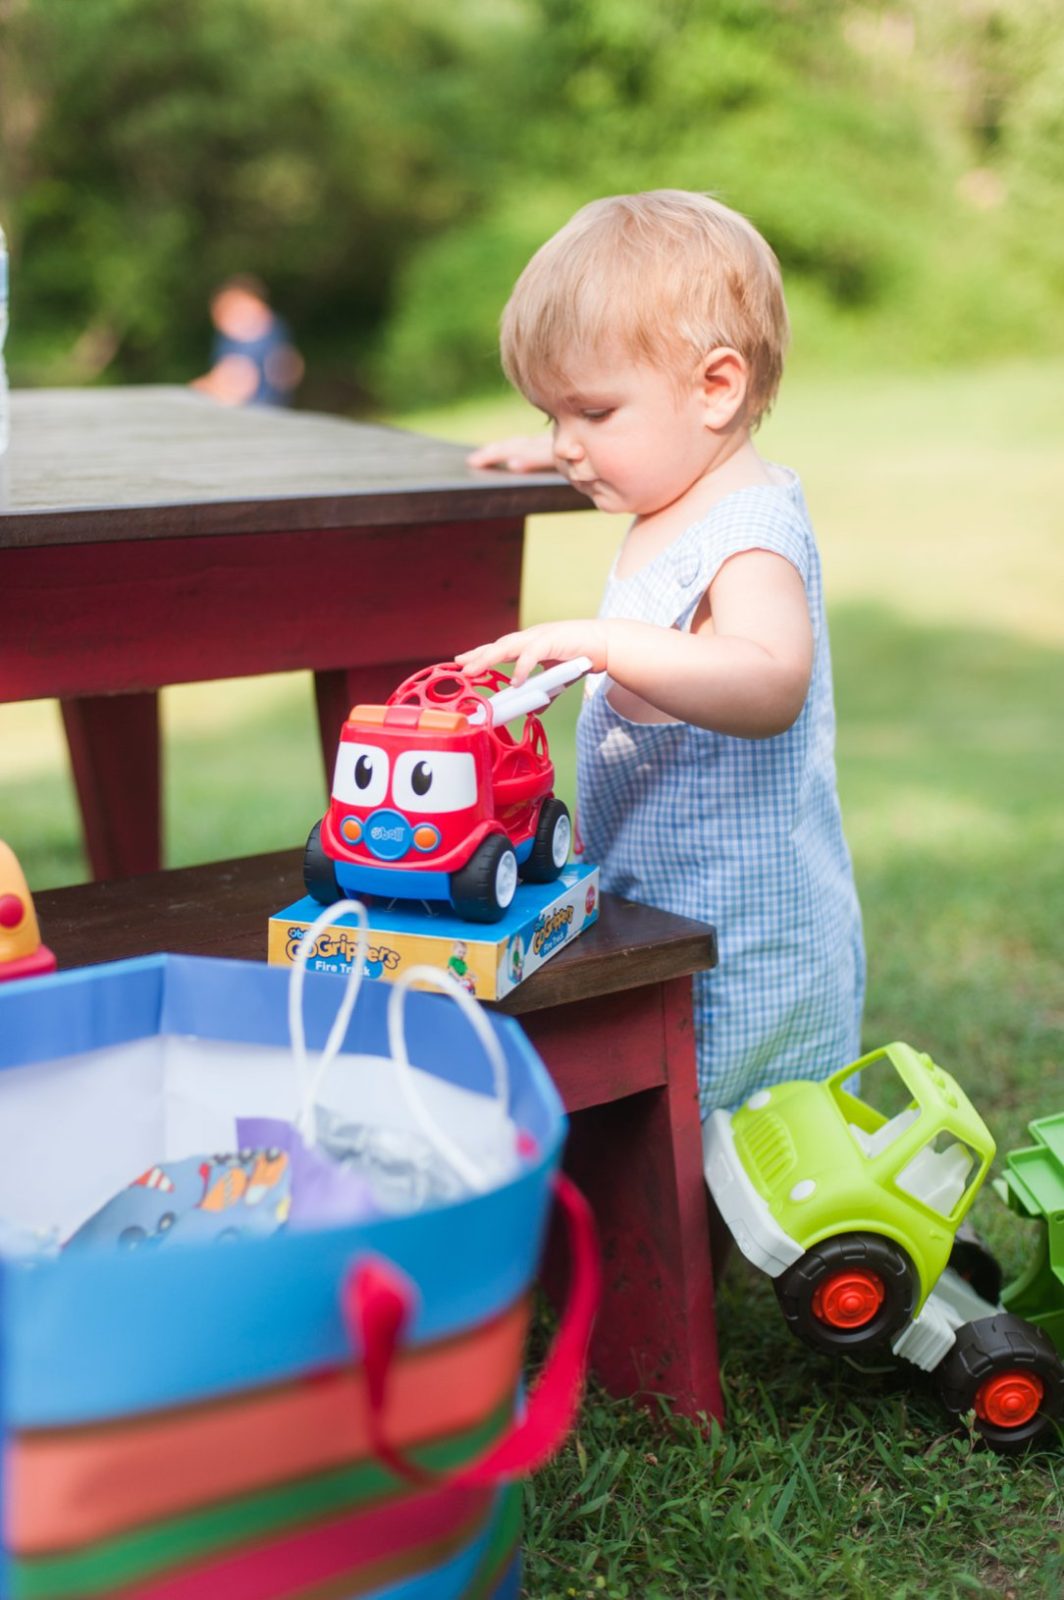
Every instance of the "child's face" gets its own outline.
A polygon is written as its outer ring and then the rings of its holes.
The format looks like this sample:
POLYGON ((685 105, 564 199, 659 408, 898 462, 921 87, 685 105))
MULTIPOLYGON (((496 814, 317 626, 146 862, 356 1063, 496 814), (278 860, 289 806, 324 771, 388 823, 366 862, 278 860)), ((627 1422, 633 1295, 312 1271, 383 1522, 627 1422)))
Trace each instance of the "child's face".
POLYGON ((532 398, 552 423, 554 452, 558 469, 601 510, 647 516, 673 503, 711 468, 721 444, 706 425, 703 390, 693 369, 690 382, 681 386, 673 375, 624 358, 602 358, 584 368, 572 389, 545 387, 532 398))
POLYGON ((210 306, 212 318, 217 329, 230 338, 247 341, 261 337, 272 321, 272 313, 264 301, 257 295, 243 288, 231 286, 220 289, 212 298, 210 306))

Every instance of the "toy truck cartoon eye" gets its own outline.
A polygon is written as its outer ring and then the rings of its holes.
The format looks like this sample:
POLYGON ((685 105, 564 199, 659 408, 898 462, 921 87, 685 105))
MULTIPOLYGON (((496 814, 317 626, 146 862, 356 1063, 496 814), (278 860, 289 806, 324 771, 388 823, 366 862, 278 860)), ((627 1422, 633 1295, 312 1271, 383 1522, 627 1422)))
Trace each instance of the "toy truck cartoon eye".
POLYGON ((332 794, 335 799, 357 806, 370 807, 380 803, 387 790, 389 775, 389 762, 387 754, 380 747, 352 740, 340 743, 335 764, 332 794))
MULTIPOLYGON (((568 858, 572 830, 567 807, 552 794, 554 774, 542 726, 528 706, 548 704, 551 692, 525 686, 515 691, 501 673, 488 672, 471 681, 452 663, 427 668, 401 685, 384 706, 355 706, 341 732, 329 810, 308 838, 304 864, 306 891, 326 906, 343 895, 448 900, 460 917, 483 922, 498 921, 514 898, 519 877, 546 883, 557 877, 568 858), (512 737, 501 719, 526 716, 520 740, 512 737)), ((568 664, 548 686, 553 692, 586 669, 584 663, 568 664)))
POLYGON ((431 747, 405 751, 394 756, 382 747, 353 741, 341 743, 337 755, 332 792, 333 798, 357 810, 372 808, 390 796, 392 805, 400 812, 446 813, 475 807, 478 794, 477 769, 473 754, 431 747))
POLYGON ((477 797, 477 775, 474 757, 470 752, 433 750, 405 752, 397 757, 393 779, 393 801, 400 810, 446 813, 468 809, 475 805, 477 797))

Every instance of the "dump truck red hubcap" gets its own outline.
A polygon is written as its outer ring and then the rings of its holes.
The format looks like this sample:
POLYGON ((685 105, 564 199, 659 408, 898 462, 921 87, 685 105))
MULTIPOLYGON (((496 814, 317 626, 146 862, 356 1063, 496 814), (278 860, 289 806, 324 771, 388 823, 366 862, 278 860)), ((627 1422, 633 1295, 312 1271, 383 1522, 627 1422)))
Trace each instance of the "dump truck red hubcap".
POLYGON ((839 1329, 855 1329, 866 1325, 877 1313, 885 1297, 885 1287, 878 1275, 867 1270, 852 1270, 834 1274, 817 1287, 812 1299, 812 1312, 822 1322, 839 1329))
POLYGON ((981 1385, 975 1396, 974 1405, 977 1416, 984 1422, 1003 1427, 1015 1427, 1025 1424, 1037 1414, 1044 1396, 1044 1384, 1036 1374, 1024 1371, 1012 1371, 995 1375, 981 1385))

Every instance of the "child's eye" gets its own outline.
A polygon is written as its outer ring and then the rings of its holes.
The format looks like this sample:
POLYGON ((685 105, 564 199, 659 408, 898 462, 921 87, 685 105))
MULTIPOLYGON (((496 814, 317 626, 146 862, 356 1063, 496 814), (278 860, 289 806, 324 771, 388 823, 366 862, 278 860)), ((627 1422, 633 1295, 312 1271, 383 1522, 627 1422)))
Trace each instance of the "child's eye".
POLYGON ((613 408, 601 408, 599 409, 590 409, 583 412, 584 419, 593 422, 601 421, 606 419, 613 414, 613 408))

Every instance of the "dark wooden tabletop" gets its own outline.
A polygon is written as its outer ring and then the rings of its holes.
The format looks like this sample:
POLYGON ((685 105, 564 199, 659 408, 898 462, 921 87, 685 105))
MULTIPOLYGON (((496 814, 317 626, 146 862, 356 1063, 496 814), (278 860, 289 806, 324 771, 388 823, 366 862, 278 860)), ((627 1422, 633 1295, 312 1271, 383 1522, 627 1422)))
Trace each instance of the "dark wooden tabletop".
MULTIPOLYGON (((54 952, 62 969, 160 951, 265 960, 268 916, 303 895, 301 849, 43 892, 34 897, 44 941, 54 952)), ((707 925, 603 894, 598 921, 499 1004, 502 1010, 517 1014, 690 975, 716 964, 714 931, 707 925)))
POLYGON ((327 416, 265 407, 229 408, 182 387, 17 390, 11 397, 11 443, 0 463, 0 548, 211 535, 360 527, 505 517, 589 507, 589 501, 554 474, 524 476, 467 469, 464 447, 399 430, 327 416))

